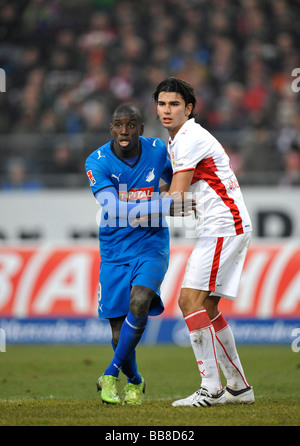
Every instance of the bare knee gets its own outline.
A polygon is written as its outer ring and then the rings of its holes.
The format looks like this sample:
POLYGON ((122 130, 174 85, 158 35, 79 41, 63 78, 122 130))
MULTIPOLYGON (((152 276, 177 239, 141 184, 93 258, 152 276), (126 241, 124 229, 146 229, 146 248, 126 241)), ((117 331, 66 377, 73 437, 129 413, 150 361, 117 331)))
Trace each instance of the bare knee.
POLYGON ((133 315, 137 317, 146 317, 148 314, 151 302, 155 294, 153 290, 149 288, 137 285, 132 288, 131 294, 130 305, 130 310, 133 315))
POLYGON ((184 316, 195 311, 199 310, 204 308, 203 304, 206 298, 209 294, 209 292, 207 291, 192 289, 186 288, 182 288, 181 290, 179 299, 178 303, 183 315, 184 316))
POLYGON ((182 289, 178 300, 178 304, 181 311, 183 315, 184 315, 188 314, 190 302, 189 301, 189 297, 188 293, 186 293, 184 289, 182 289))
POLYGON ((204 303, 204 307, 207 313, 210 318, 211 319, 215 318, 219 313, 219 309, 218 306, 220 299, 220 297, 214 296, 209 296, 205 299, 204 303))

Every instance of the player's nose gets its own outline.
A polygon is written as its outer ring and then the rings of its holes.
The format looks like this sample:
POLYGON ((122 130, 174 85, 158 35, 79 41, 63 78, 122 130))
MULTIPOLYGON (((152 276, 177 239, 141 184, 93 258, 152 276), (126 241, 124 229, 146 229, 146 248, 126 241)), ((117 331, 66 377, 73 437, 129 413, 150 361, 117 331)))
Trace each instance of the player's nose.
POLYGON ((128 128, 126 124, 125 124, 123 125, 122 125, 120 130, 120 134, 125 135, 123 134, 128 134, 128 128))

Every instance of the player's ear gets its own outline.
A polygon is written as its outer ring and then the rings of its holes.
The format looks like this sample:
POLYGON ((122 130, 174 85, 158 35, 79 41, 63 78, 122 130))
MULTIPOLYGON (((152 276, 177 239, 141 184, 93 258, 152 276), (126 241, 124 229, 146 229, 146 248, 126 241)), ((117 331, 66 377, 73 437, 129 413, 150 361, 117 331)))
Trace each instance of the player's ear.
POLYGON ((140 136, 142 136, 144 132, 144 123, 140 124, 140 136))
POLYGON ((186 116, 190 116, 191 113, 193 108, 193 104, 192 103, 188 103, 190 104, 187 104, 185 111, 186 116))
POLYGON ((112 130, 113 126, 111 122, 110 127, 110 133, 112 136, 112 130))

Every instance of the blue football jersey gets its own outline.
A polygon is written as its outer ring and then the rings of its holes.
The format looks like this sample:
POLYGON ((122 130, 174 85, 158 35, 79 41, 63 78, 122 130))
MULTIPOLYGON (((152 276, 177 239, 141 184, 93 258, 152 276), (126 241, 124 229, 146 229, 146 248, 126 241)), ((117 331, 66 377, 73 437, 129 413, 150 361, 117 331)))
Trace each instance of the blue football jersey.
MULTIPOLYGON (((116 156, 113 150, 113 141, 108 142, 93 152, 86 160, 85 167, 92 192, 96 196, 99 191, 113 186, 117 190, 120 200, 131 201, 139 203, 159 198, 159 182, 161 177, 170 184, 172 176, 172 169, 164 141, 158 138, 148 138, 140 136, 141 152, 135 164, 131 165, 116 156)), ((127 219, 110 221, 103 205, 99 230, 100 251, 102 261, 121 264, 130 262, 142 256, 153 255, 160 251, 169 251, 169 229, 164 218, 155 219, 154 224, 144 224, 131 226, 127 219)))

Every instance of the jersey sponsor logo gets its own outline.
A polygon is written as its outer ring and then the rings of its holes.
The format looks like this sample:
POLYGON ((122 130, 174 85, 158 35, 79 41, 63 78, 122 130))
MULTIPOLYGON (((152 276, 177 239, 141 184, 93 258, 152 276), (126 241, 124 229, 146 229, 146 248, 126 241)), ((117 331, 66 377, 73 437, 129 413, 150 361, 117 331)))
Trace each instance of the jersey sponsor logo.
POLYGON ((240 187, 237 179, 230 179, 228 182, 228 188, 231 190, 239 189, 240 187))
POLYGON ((86 172, 90 182, 90 186, 92 186, 96 184, 96 181, 93 175, 92 170, 90 170, 86 172))
POLYGON ((151 199, 154 189, 153 185, 150 187, 135 189, 133 188, 128 191, 119 191, 119 199, 123 201, 134 200, 144 200, 151 199))

